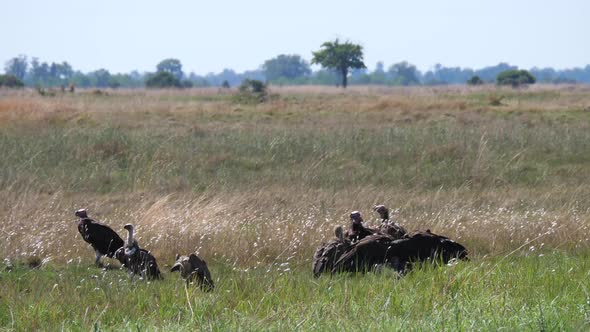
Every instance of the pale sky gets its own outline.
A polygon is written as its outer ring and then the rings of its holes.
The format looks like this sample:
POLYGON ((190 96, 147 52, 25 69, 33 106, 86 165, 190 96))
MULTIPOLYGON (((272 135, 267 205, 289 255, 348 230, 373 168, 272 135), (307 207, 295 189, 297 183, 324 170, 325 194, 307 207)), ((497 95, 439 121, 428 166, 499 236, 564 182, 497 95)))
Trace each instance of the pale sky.
POLYGON ((0 0, 0 67, 2 71, 7 60, 20 54, 39 57, 41 61, 68 61, 74 68, 85 72, 106 67, 110 72, 153 71, 160 60, 172 57, 182 61, 184 71, 204 74, 230 68, 240 72, 257 68, 266 60, 281 54, 298 54, 308 61, 324 41, 342 38, 363 45, 366 65, 373 70, 377 61, 383 61, 387 67, 394 63, 406 60, 422 70, 428 70, 438 63, 448 66, 479 68, 504 62, 524 68, 551 66, 558 69, 590 65, 590 1, 584 0, 437 0, 391 1, 307 0, 288 1, 272 0, 228 0, 224 1, 176 0, 159 1, 145 0, 0 0))

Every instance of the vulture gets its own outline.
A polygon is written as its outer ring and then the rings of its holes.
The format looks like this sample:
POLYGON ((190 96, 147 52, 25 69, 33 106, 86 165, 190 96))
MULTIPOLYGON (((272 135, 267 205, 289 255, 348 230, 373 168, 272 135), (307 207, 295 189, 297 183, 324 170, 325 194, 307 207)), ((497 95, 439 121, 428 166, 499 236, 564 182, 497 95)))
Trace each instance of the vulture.
POLYGON ((95 263, 100 267, 101 265, 100 260, 103 255, 111 258, 115 257, 115 252, 124 246, 124 242, 118 234, 109 227, 98 222, 88 217, 87 210, 85 209, 80 209, 75 212, 75 216, 79 217, 78 225, 78 229, 84 241, 90 244, 95 251, 96 255, 95 263))
POLYGON ((181 256, 177 254, 175 263, 170 270, 172 272, 179 271, 182 278, 186 280, 187 285, 194 281, 197 283, 202 290, 207 292, 214 290, 214 284, 209 270, 205 261, 201 259, 196 255, 192 254, 188 256, 181 256))
POLYGON ((351 222, 349 230, 347 230, 343 236, 353 243, 357 242, 365 237, 376 233, 376 231, 366 227, 363 224, 363 220, 360 211, 352 211, 350 215, 351 222))
POLYGON ((391 220, 389 216, 389 212, 388 208, 383 205, 378 205, 373 208, 373 212, 374 211, 378 213, 381 219, 381 223, 378 229, 380 233, 388 235, 395 239, 399 239, 403 238, 407 235, 407 231, 401 226, 397 224, 392 220, 391 220))
POLYGON ((404 273, 408 265, 415 261, 425 261, 429 259, 439 259, 446 264, 453 258, 467 260, 467 251, 465 247, 458 243, 446 237, 435 234, 428 230, 425 232, 417 232, 410 236, 400 239, 394 239, 387 235, 383 234, 376 234, 368 236, 351 246, 349 250, 341 256, 332 269, 332 273, 343 271, 352 272, 372 270, 378 266, 383 265, 389 266, 400 273, 404 273))
POLYGON ((351 242, 344 237, 343 229, 341 226, 337 226, 334 230, 336 238, 326 243, 324 243, 314 252, 312 267, 314 277, 319 277, 322 273, 331 271, 334 265, 342 255, 345 252, 350 248, 351 242))
POLYGON ((137 242, 134 238, 134 226, 131 224, 127 224, 123 227, 128 231, 128 236, 124 247, 119 249, 116 253, 116 257, 121 261, 128 271, 130 275, 139 275, 141 278, 149 280, 154 279, 162 279, 162 277, 155 258, 149 251, 139 247, 137 242))

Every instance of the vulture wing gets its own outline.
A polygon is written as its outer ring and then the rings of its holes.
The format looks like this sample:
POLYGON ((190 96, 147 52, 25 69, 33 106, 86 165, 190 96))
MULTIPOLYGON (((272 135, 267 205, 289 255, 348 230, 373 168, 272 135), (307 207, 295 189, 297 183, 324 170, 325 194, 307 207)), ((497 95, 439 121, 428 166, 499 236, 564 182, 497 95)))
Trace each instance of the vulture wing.
POLYGON ((189 257, 189 262, 192 267, 194 272, 197 276, 198 282, 201 288, 206 291, 210 291, 214 289, 214 284, 209 270, 205 261, 201 259, 197 256, 192 253, 189 257))
POLYGON ((111 259, 114 255, 116 250, 124 246, 124 242, 117 233, 107 226, 96 222, 87 222, 85 225, 85 240, 91 244, 93 248, 103 255, 105 255, 111 259))
POLYGON ((346 241, 342 241, 338 239, 334 239, 324 244, 319 248, 318 248, 314 254, 312 267, 313 271, 314 277, 319 277, 323 272, 331 271, 335 264, 338 260, 350 247, 350 242, 346 241))
POLYGON ((376 265, 392 263, 398 261, 392 246, 394 241, 390 236, 382 234, 375 234, 366 237, 354 244, 347 252, 342 255, 334 265, 332 272, 333 273, 340 271, 346 271, 350 272, 365 271, 373 269, 376 265))
POLYGON ((388 222, 390 223, 383 223, 379 228, 379 232, 390 236, 395 239, 400 239, 405 237, 407 233, 407 232, 403 227, 392 222, 388 222))

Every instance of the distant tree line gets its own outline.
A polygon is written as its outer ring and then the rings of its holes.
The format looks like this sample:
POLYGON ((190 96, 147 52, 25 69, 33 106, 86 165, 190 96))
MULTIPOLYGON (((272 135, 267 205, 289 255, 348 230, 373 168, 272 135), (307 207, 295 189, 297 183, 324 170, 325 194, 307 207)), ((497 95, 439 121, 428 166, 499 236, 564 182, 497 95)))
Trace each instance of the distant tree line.
MULTIPOLYGON (((59 63, 42 62, 37 58, 20 55, 6 62, 4 68, 6 74, 15 77, 27 86, 36 87, 52 87, 73 85, 77 87, 115 88, 160 87, 236 87, 246 80, 258 80, 276 85, 385 85, 396 86, 466 84, 495 83, 500 73, 507 71, 518 71, 518 67, 505 63, 478 69, 455 67, 446 67, 438 63, 430 70, 423 72, 417 69, 415 65, 405 61, 386 66, 383 62, 378 62, 372 71, 366 69, 362 60, 362 49, 351 43, 341 43, 337 41, 324 43, 319 51, 313 53, 313 62, 322 65, 322 69, 313 71, 309 63, 299 55, 282 54, 267 60, 257 69, 238 73, 231 69, 225 69, 221 72, 202 75, 184 72, 180 60, 172 58, 163 60, 156 65, 154 72, 111 73, 106 69, 99 69, 85 73, 75 69, 66 61, 59 63), (341 64, 327 57, 333 51, 335 46, 344 48, 356 53, 358 61, 341 64)), ((559 70, 551 68, 534 68, 527 70, 538 83, 590 83, 590 64, 585 67, 559 70)))

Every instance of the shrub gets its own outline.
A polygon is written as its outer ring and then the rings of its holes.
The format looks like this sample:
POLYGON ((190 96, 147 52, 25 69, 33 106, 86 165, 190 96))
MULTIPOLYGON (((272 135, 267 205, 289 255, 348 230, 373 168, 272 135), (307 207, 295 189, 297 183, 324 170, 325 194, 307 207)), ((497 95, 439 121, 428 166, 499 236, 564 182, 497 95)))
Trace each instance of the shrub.
POLYGON ((258 80, 254 80, 246 79, 240 85, 237 93, 234 97, 234 101, 242 103, 260 103, 264 102, 268 99, 268 95, 267 86, 264 82, 258 80))
POLYGON ((498 85, 510 85, 513 87, 517 87, 521 85, 528 84, 534 84, 536 80, 534 76, 529 72, 525 70, 507 70, 499 73, 496 80, 498 85))
POLYGON ((484 83, 482 79, 479 76, 475 75, 476 76, 472 76, 466 83, 469 85, 475 86, 478 85, 482 85, 484 83))
POLYGON ((52 89, 48 89, 38 86, 37 85, 36 90, 39 94, 40 95, 46 97, 52 97, 56 96, 56 91, 52 89))
POLYGON ((120 87, 121 85, 121 83, 116 80, 110 79, 112 80, 109 80, 108 86, 113 89, 116 89, 120 87))
POLYGON ((500 96, 492 94, 488 97, 489 103, 489 105, 494 106, 501 106, 505 105, 502 103, 502 101, 505 97, 500 95, 500 96))
POLYGON ((160 71, 155 74, 150 76, 146 81, 146 87, 151 88, 178 88, 183 87, 179 79, 169 72, 160 71))
POLYGON ((24 83, 14 75, 7 74, 5 75, 0 75, 0 87, 16 88, 20 88, 24 87, 24 83))

